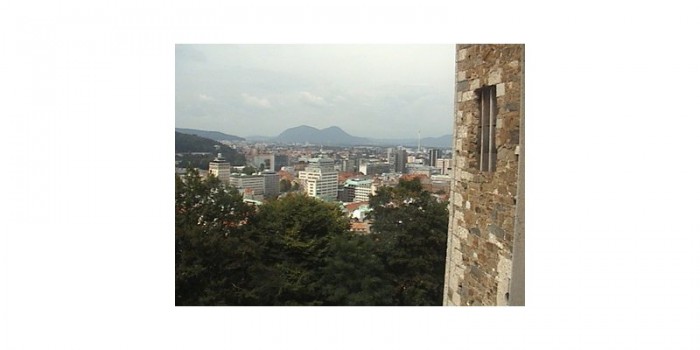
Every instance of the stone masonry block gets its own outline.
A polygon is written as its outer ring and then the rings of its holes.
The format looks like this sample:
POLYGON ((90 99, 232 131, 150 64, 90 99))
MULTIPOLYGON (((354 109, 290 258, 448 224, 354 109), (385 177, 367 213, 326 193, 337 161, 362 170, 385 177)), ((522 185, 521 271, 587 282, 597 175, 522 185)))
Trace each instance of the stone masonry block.
POLYGON ((502 68, 498 68, 495 70, 493 70, 489 72, 488 79, 488 85, 495 85, 501 83, 501 79, 503 70, 502 68))
POLYGON ((454 205, 456 205, 458 207, 462 207, 463 205, 463 199, 462 195, 458 192, 454 192, 454 205))
POLYGON ((465 172, 462 172, 462 177, 460 178, 464 181, 468 181, 466 182, 472 181, 472 180, 474 176, 473 174, 467 171, 463 171, 465 172))
POLYGON ((469 80, 469 86, 468 90, 472 91, 478 89, 480 86, 480 79, 469 80))
POLYGON ((467 55, 467 51, 466 49, 462 49, 458 51, 458 61, 462 61, 462 60, 466 59, 467 55))
POLYGON ((470 112, 471 113, 467 113, 466 118, 466 124, 469 125, 473 123, 474 119, 474 114, 470 112))
POLYGON ((505 85, 504 83, 500 83, 496 85, 496 95, 497 97, 504 96, 505 94, 505 85))
POLYGON ((469 232, 467 229, 461 226, 457 226, 455 232, 456 236, 462 238, 464 238, 468 236, 469 232))
POLYGON ((458 74, 457 81, 460 82, 466 80, 466 71, 459 71, 458 74))
MULTIPOLYGON (((458 208, 454 211, 454 217, 459 223, 460 221, 463 222, 464 220, 464 216, 463 211, 458 208)), ((460 207, 462 206, 461 201, 457 203, 459 208, 460 207)))
POLYGON ((473 100, 477 98, 477 97, 474 91, 466 91, 468 92, 464 92, 463 95, 462 100, 465 101, 473 100))

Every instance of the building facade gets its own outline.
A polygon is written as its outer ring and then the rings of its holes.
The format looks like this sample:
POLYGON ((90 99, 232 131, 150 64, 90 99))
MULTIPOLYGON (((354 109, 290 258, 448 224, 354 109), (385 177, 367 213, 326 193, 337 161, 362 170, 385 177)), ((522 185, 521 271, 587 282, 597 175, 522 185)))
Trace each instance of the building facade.
POLYGON ((394 172, 399 173, 406 173, 406 165, 408 161, 408 157, 407 153, 405 149, 397 149, 394 156, 393 161, 393 168, 394 172))
POLYGON ((429 152, 429 156, 428 165, 435 167, 437 163, 437 159, 442 158, 442 150, 440 149, 430 149, 429 152))
POLYGON ((271 198, 274 198, 278 196, 280 192, 280 176, 276 172, 272 171, 263 171, 262 174, 264 181, 264 196, 271 198))
POLYGON ((369 201, 369 196, 372 192, 371 188, 372 182, 370 179, 348 179, 345 183, 345 189, 348 194, 347 198, 354 202, 362 202, 369 201))
POLYGON ((456 45, 456 74, 453 170, 449 204, 450 215, 443 305, 525 305, 524 279, 524 90, 524 45, 456 45))
POLYGON ((274 170, 276 167, 275 158, 275 154, 261 154, 253 156, 253 165, 256 169, 263 170, 274 170))
POLYGON ((254 175, 236 174, 231 177, 231 181, 232 185, 236 187, 242 195, 246 190, 252 191, 253 195, 264 195, 265 189, 265 178, 261 175, 254 175))
POLYGON ((311 158, 305 170, 299 172, 299 179, 303 181, 304 187, 306 192, 309 196, 328 201, 336 201, 338 194, 338 172, 334 170, 334 161, 329 158, 311 158))
POLYGON ((229 185, 231 176, 230 170, 231 168, 230 163, 225 160, 220 153, 215 159, 209 163, 209 172, 220 179, 223 184, 229 185))
POLYGON ((453 160, 448 158, 449 159, 445 159, 441 158, 442 159, 436 159, 436 163, 435 167, 438 169, 440 174, 443 175, 451 175, 452 173, 453 166, 452 164, 453 160))

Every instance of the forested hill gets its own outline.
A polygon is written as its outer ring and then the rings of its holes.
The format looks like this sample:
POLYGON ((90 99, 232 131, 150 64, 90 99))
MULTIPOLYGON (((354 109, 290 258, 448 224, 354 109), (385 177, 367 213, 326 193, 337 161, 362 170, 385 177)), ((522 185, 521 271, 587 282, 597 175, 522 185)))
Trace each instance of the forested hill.
POLYGON ((219 148, 228 147, 218 142, 211 139, 201 137, 196 135, 182 133, 175 131, 175 152, 178 153, 201 152, 209 152, 213 153, 216 152, 217 145, 219 148))
POLYGON ((184 154, 176 159, 181 161, 180 167, 193 167, 203 169, 207 169, 210 161, 214 159, 217 153, 221 153, 223 157, 233 165, 245 165, 245 157, 233 149, 228 146, 216 141, 194 135, 185 134, 175 131, 175 152, 184 154), (192 152, 207 152, 211 155, 191 155, 192 152))
POLYGON ((231 135, 215 131, 209 131, 193 129, 175 128, 176 131, 184 134, 195 135, 206 138, 218 141, 242 141, 246 139, 238 136, 231 135))

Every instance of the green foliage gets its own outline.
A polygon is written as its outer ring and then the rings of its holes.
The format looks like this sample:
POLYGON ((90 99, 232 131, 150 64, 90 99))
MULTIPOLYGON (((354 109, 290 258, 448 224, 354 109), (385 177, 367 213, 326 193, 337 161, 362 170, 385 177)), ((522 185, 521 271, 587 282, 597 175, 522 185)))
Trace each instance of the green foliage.
POLYGON ((302 194, 292 194, 268 202, 256 208, 244 204, 239 194, 212 176, 201 179, 195 170, 191 170, 181 179, 176 177, 176 305, 441 305, 447 223, 446 205, 437 203, 427 192, 421 190, 419 182, 401 182, 396 189, 382 188, 371 200, 375 220, 372 234, 360 235, 349 232, 349 222, 336 205, 317 200, 302 194))
POLYGON ((393 299, 399 305, 441 305, 444 277, 448 220, 447 203, 439 203, 427 192, 422 190, 418 178, 411 181, 401 180, 396 188, 382 187, 370 200, 374 222, 372 229, 377 238, 377 248, 393 286, 393 299))
POLYGON ((281 179, 280 182, 280 192, 285 193, 285 192, 289 192, 291 190, 291 186, 292 186, 290 181, 286 179, 281 179))
POLYGON ((247 175, 251 175, 257 171, 257 169, 251 166, 246 166, 242 169, 242 173, 247 175))
POLYGON ((320 282, 321 292, 324 296, 327 305, 370 306, 383 306, 395 304, 392 298, 392 287, 381 260, 377 253, 376 246, 371 236, 351 234, 347 236, 338 237, 332 241, 330 252, 324 260, 324 265, 320 282))
POLYGON ((324 257, 329 254, 330 243, 335 237, 348 236, 349 223, 336 206, 303 195, 293 194, 268 203, 260 207, 258 214, 251 223, 258 237, 262 238, 262 246, 266 253, 262 263, 271 268, 266 274, 268 280, 261 280, 261 288, 265 295, 266 305, 321 305, 325 302, 319 292, 322 267, 324 263, 324 257))
POLYGON ((175 132, 175 143, 176 153, 180 153, 182 156, 176 156, 176 160, 180 160, 180 167, 187 168, 192 167, 207 170, 210 161, 214 160, 216 153, 221 153, 224 158, 232 165, 245 165, 245 158, 244 156, 228 146, 213 140, 201 137, 195 135, 191 135, 175 132), (211 154, 190 154, 198 152, 207 152, 211 154))
POLYGON ((242 305, 253 302, 247 292, 248 287, 253 280, 250 271, 250 262, 259 259, 260 252, 244 225, 253 213, 251 208, 243 203, 238 192, 224 185, 216 178, 211 175, 201 180, 195 169, 189 169, 183 180, 176 176, 175 211, 175 263, 176 305, 242 305))

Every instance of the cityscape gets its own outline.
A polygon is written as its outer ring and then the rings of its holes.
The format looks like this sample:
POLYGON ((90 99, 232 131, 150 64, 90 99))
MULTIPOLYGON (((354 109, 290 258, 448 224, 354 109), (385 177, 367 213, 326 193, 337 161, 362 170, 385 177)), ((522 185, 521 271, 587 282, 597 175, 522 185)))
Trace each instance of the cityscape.
POLYGON ((346 214, 353 219, 352 231, 368 232, 372 220, 365 220, 370 195, 376 195, 378 189, 385 186, 395 187, 401 179, 418 179, 422 187, 439 202, 447 202, 452 172, 452 155, 451 148, 424 147, 419 138, 413 147, 401 145, 391 146, 345 146, 312 144, 308 142, 290 143, 272 143, 249 141, 233 135, 213 134, 209 131, 186 129, 176 129, 176 148, 182 150, 176 154, 176 173, 183 176, 189 167, 197 168, 200 176, 211 174, 223 182, 236 188, 245 202, 260 205, 269 200, 294 193, 300 193, 325 201, 338 203, 346 214), (220 137, 209 151, 203 151, 208 146, 201 146, 195 151, 189 150, 177 141, 194 145, 196 141, 209 142, 198 138, 220 137), (228 159, 220 152, 223 148, 227 154, 236 153, 235 159, 228 159))
POLYGON ((176 211, 176 305, 339 306, 435 306, 524 305, 524 45, 461 45, 452 46, 272 45, 176 45, 175 207, 176 211), (334 64, 342 55, 345 70, 337 71, 334 64), (417 70, 410 76, 394 68, 398 67, 417 70))

